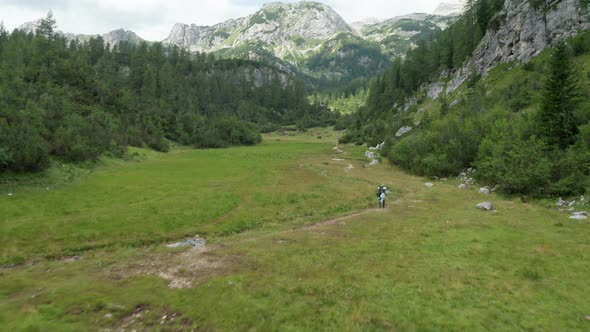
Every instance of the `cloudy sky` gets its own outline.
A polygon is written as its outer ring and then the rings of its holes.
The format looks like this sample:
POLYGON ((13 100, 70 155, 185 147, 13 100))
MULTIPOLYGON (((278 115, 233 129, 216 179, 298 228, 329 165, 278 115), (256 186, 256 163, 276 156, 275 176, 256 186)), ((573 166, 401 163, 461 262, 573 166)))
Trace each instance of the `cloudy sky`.
MULTIPOLYGON (((0 19, 9 31, 26 22, 45 16, 51 8, 57 21, 58 29, 66 32, 90 34, 102 34, 120 28, 132 30, 146 40, 162 40, 167 36, 173 24, 179 22, 201 25, 211 25, 233 18, 246 16, 258 10, 265 3, 274 2, 271 0, 80 0, 0 0, 0 19)), ((372 17, 387 18, 415 12, 432 12, 440 2, 456 2, 460 0, 322 0, 350 22, 372 17)), ((287 0, 285 2, 297 2, 287 0)))

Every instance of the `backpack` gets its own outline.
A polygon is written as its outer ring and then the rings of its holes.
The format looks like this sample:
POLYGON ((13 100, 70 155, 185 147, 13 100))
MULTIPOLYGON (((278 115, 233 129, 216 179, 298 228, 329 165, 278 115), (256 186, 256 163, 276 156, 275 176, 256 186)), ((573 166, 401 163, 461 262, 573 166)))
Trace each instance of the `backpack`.
POLYGON ((376 195, 378 199, 383 191, 384 193, 384 189, 383 187, 379 187, 377 192, 376 195))

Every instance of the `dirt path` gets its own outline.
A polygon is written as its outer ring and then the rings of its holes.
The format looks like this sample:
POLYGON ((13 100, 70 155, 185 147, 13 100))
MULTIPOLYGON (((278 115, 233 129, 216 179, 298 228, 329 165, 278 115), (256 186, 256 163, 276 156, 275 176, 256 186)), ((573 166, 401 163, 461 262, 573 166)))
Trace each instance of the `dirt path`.
POLYGON ((369 213, 382 213, 388 209, 383 209, 373 208, 342 216, 335 218, 322 221, 313 224, 297 229, 298 230, 312 231, 324 226, 336 224, 345 224, 344 221, 345 220, 352 218, 369 213))

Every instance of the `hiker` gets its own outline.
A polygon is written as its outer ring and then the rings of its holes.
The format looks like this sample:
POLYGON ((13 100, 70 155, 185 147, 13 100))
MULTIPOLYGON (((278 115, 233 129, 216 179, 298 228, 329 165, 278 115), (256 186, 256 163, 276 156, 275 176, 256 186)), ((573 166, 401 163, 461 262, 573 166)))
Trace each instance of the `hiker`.
POLYGON ((379 207, 381 208, 385 208, 385 201, 387 194, 387 189, 384 185, 380 185, 378 188, 377 195, 379 203, 379 207))

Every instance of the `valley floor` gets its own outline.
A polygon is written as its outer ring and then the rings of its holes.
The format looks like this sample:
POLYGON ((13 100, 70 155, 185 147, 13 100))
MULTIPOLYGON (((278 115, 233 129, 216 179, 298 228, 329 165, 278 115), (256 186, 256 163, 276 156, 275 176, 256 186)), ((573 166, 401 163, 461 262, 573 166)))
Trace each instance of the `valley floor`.
POLYGON ((427 181, 385 164, 364 168, 363 147, 341 146, 345 153, 335 153, 336 133, 325 129, 292 136, 268 135, 260 146, 212 150, 177 149, 167 154, 151 153, 142 161, 107 164, 70 183, 53 187, 16 190, 0 195, 0 247, 0 330, 53 331, 122 331, 261 330, 521 330, 586 331, 590 329, 590 259, 589 222, 570 220, 566 214, 534 204, 458 188, 456 180, 434 181, 432 187, 424 186, 427 181), (377 209, 374 191, 381 182, 393 189, 386 209, 377 209), (164 244, 196 237, 206 238, 207 245, 199 248, 168 248, 164 244), (497 211, 487 213, 475 208, 476 203, 491 200, 497 211))

